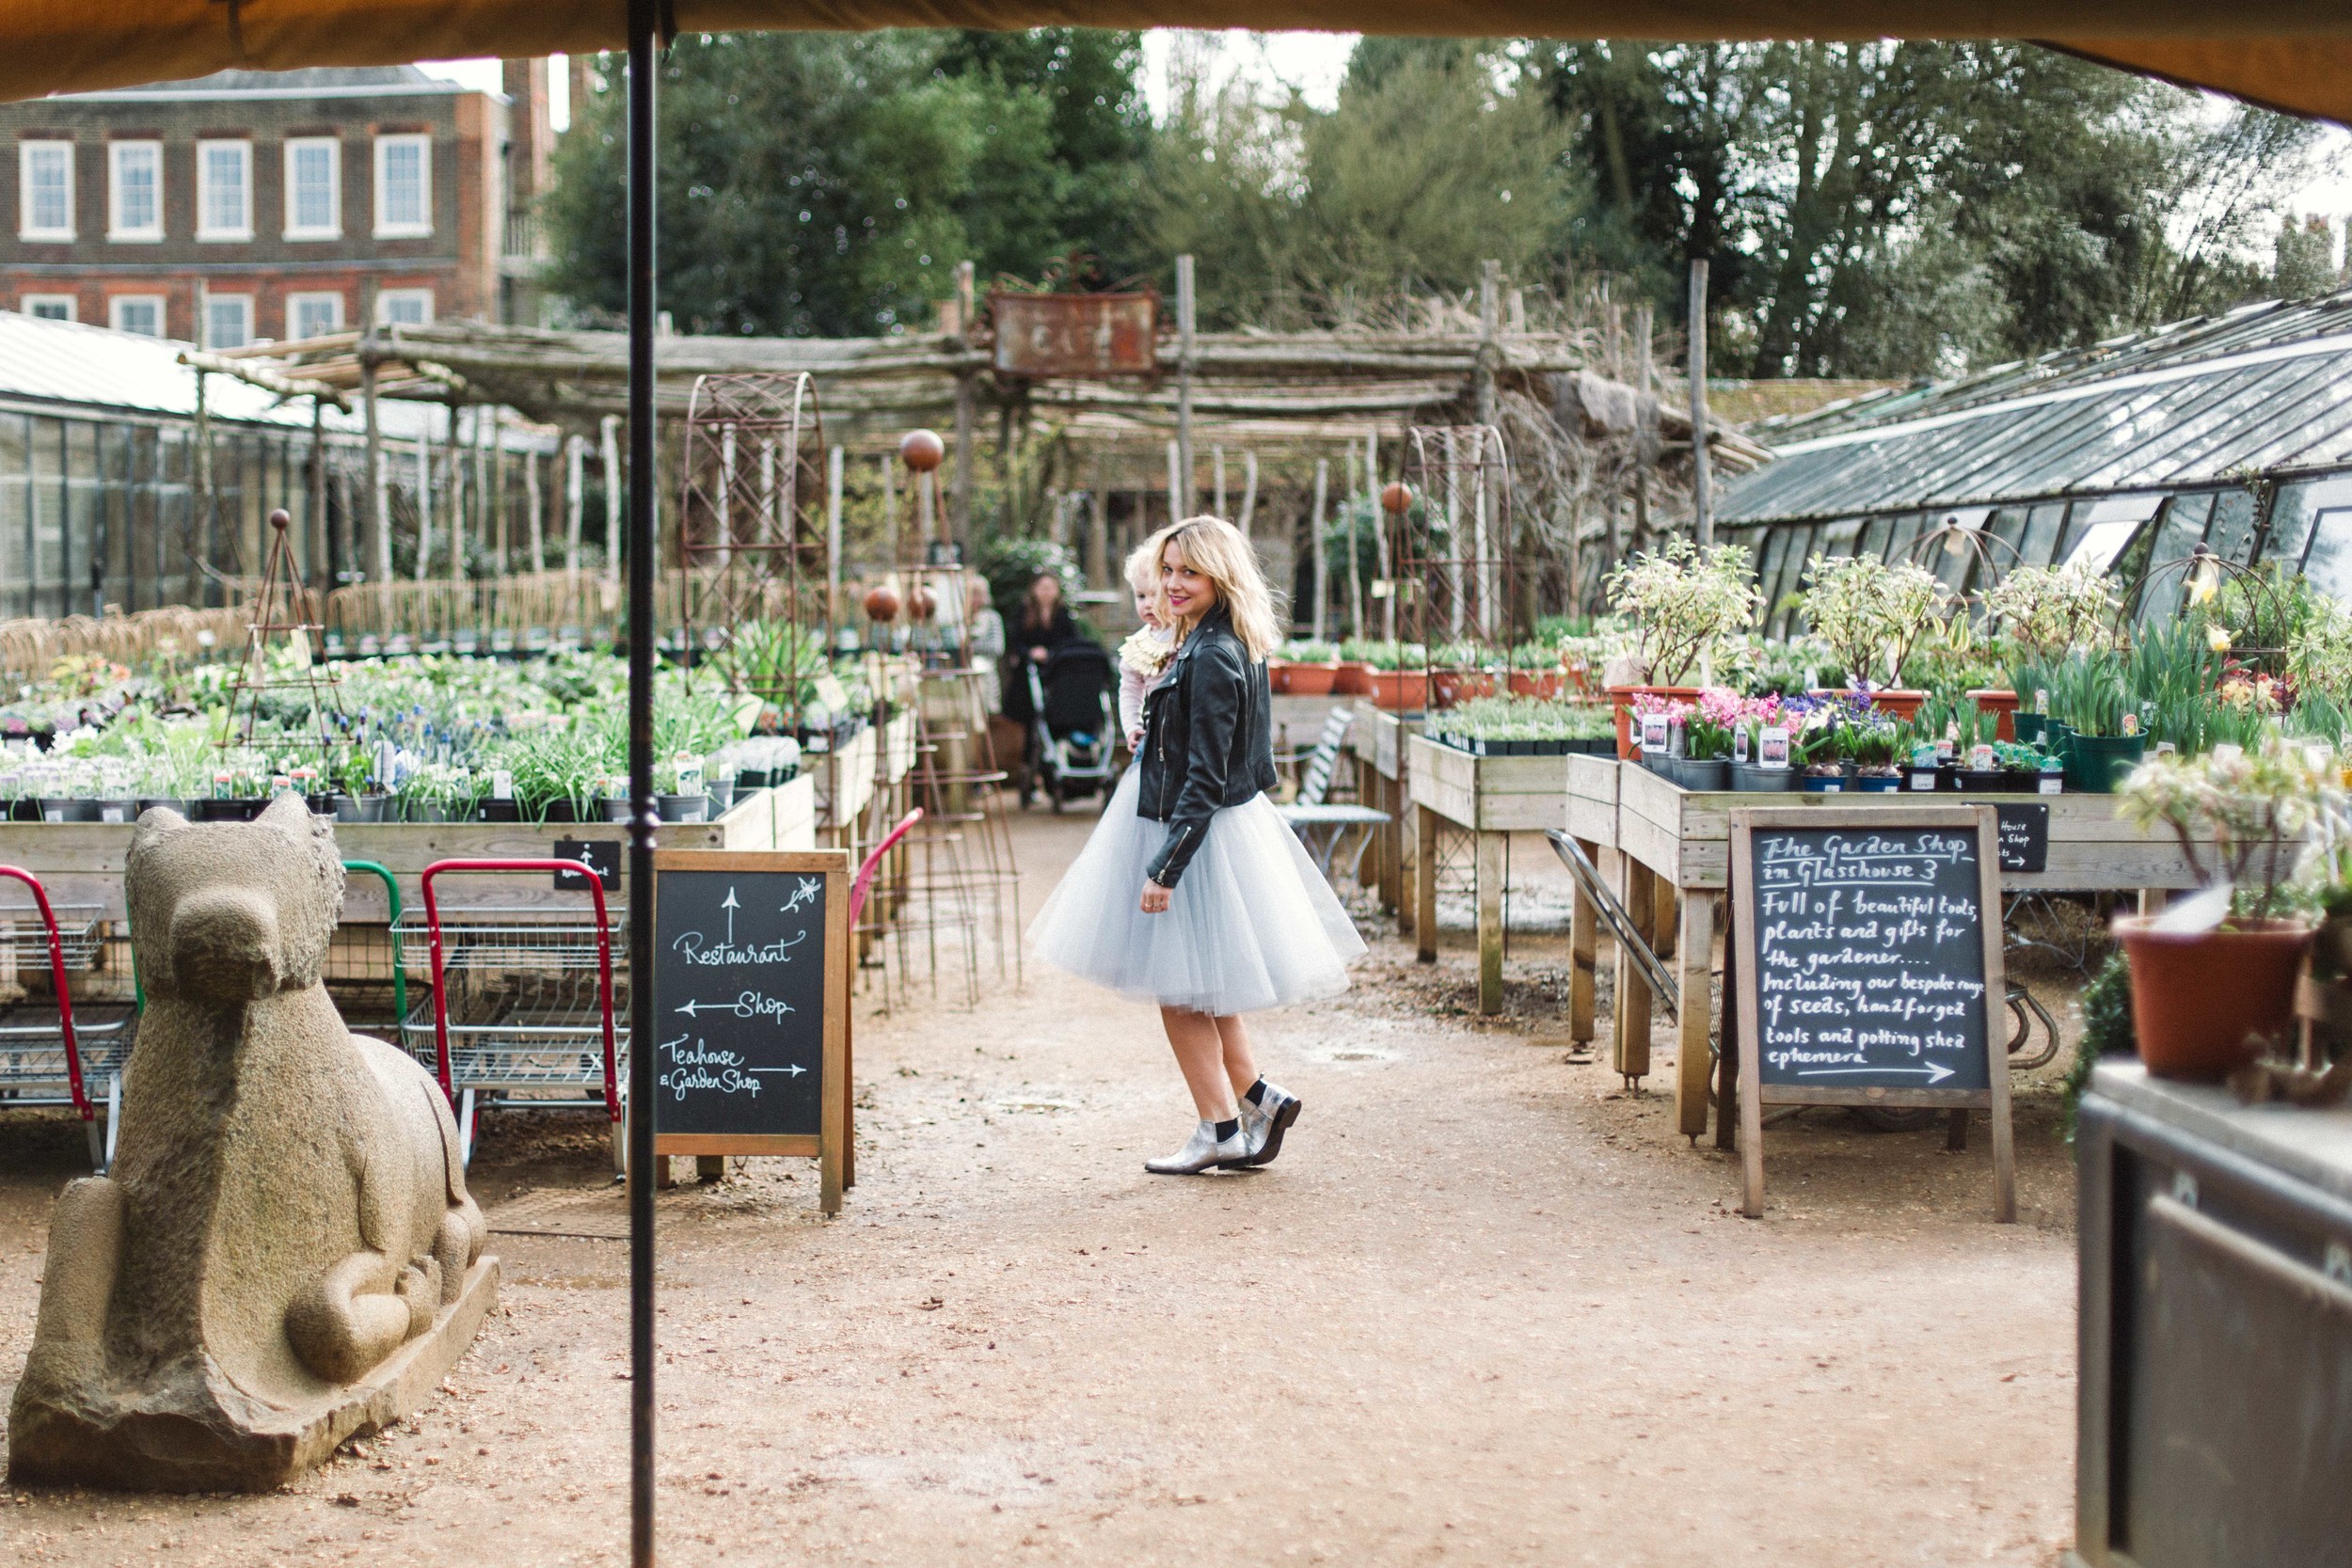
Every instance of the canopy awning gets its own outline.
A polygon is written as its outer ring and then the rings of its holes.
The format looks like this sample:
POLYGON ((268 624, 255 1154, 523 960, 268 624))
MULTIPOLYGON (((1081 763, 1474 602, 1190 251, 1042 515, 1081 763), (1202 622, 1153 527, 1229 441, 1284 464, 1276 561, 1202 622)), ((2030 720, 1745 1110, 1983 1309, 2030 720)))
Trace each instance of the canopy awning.
MULTIPOLYGON (((1406 35, 1600 37, 1697 40, 1717 40, 2012 37, 2042 40, 2082 55, 2300 114, 2352 123, 2352 8, 2286 0, 677 0, 669 9, 679 31, 746 29, 862 30, 893 26, 957 26, 1002 29, 1061 25, 1332 30, 1406 35)), ((620 0, 11 0, 0 9, 0 99, 197 78, 220 70, 402 63, 421 57, 527 56, 622 47, 627 11, 620 0)))

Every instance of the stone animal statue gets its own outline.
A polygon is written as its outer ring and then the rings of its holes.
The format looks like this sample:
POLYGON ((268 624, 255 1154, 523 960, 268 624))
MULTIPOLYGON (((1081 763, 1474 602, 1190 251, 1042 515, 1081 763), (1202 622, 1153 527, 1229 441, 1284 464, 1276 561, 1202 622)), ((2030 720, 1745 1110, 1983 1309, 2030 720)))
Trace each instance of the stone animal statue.
POLYGON ((70 1183, 55 1209, 34 1341, 8 1416, 10 1478, 159 1490, 265 1490, 326 1458, 345 1437, 385 1425, 432 1390, 466 1348, 496 1297, 498 1261, 483 1256, 485 1223, 467 1191, 455 1126, 437 1083, 402 1051, 349 1032, 320 978, 342 901, 343 873, 328 823, 285 794, 251 823, 192 825, 167 808, 142 815, 129 853, 125 897, 147 1003, 127 1072, 117 1158, 109 1175, 70 1183))

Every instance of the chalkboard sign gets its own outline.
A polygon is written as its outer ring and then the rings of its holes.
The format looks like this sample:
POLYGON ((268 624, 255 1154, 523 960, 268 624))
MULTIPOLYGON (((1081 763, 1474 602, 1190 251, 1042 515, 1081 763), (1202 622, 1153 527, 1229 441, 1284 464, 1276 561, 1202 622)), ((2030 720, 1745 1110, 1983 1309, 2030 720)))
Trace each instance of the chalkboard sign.
POLYGON ((1741 1130, 1749 1213, 1762 1212, 1761 1106, 1766 1103, 1831 1103, 1992 1110, 1998 1217, 2013 1218, 1999 892, 2001 827, 1994 806, 1904 810, 1752 810, 1732 812, 1731 872, 1739 1018, 1741 1130))
POLYGON ((2039 803, 2004 804, 1997 805, 1999 835, 1999 862, 2001 870, 2008 873, 2041 873, 2046 870, 2049 835, 2049 806, 2039 803))
POLYGON ((654 1006, 657 1022, 655 1132, 657 1154, 772 1154, 818 1158, 826 1212, 837 1210, 843 1151, 848 1147, 849 875, 842 853, 670 850, 656 852, 654 1006))

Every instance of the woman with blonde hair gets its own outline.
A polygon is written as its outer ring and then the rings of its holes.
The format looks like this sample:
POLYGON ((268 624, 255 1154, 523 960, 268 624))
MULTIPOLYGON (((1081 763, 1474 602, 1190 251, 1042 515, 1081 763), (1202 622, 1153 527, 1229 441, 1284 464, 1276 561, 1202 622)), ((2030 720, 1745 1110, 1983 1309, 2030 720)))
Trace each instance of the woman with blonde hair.
POLYGON ((1153 1174, 1191 1174, 1270 1164, 1302 1107, 1298 1100, 1259 1075, 1242 1014, 1338 992, 1347 988, 1346 963, 1365 948, 1338 899, 1263 792, 1275 784, 1265 658, 1279 640, 1274 602, 1248 541, 1229 522, 1198 515, 1156 533, 1160 616, 1175 629, 1176 653, 1145 694, 1142 740, 1120 797, 1134 787, 1135 817, 1110 810, 1042 911, 1031 933, 1046 961, 1132 996, 1153 1000, 1200 1119, 1179 1153, 1145 1163, 1153 1174))

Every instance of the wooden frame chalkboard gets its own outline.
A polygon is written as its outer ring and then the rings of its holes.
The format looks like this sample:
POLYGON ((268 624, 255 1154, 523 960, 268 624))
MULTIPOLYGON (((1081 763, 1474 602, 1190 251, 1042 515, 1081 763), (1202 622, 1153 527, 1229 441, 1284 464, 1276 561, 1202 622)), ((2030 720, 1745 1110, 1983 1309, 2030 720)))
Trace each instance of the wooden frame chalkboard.
POLYGON ((813 1157, 820 1164, 820 1210, 835 1214, 850 1180, 850 867, 846 851, 656 850, 654 1006, 661 1037, 645 1045, 664 1052, 656 1074, 665 1087, 654 1110, 656 1155, 813 1157), (690 1068, 693 1085, 673 1090, 673 1074, 690 1068), (695 1042, 689 1052, 668 1050, 686 1037, 695 1042))
POLYGON ((1751 809, 1731 811, 1730 874, 1736 978, 1743 1213, 1757 1218, 1763 1212, 1762 1106, 1767 1103, 1861 1104, 1950 1108, 1959 1132, 1972 1108, 1991 1111, 1996 1220, 2015 1218, 2013 1157, 2006 1051, 1999 821, 1993 805, 1905 809, 1751 809), (1788 1059, 1864 1063, 1798 1069, 1775 1062, 1763 1027, 1764 960, 1777 973, 1804 974, 1803 990, 1826 1022, 1844 1021, 1841 1047, 1806 1058, 1791 1048, 1788 1059), (1889 1012, 1897 999, 1924 1010, 1920 997, 1953 996, 1951 1006, 1964 1008, 1967 988, 1981 980, 1974 1016, 1963 1013, 1956 1027, 1963 1037, 1947 1057, 1923 1053, 1919 1042, 1942 1036, 1913 1033, 1908 1059, 1897 1034, 1915 1027, 1910 1016, 1872 1030, 1831 1010, 1842 984, 1899 994, 1878 998, 1889 1012), (1773 879, 1775 900, 1819 877, 1822 885, 1877 894, 1867 923, 1837 927, 1838 905, 1801 896, 1775 911, 1772 937, 1763 935, 1760 878, 1773 879), (1962 893, 1972 893, 1977 942, 1946 927, 1965 917, 1962 893), (1794 1076, 1843 1076, 1873 1082, 1794 1083, 1794 1076), (1836 942, 1843 946, 1799 956, 1804 941, 1836 942), (1896 1053, 1892 1061, 1868 1056, 1869 1045, 1884 1042, 1896 1053), (1927 1081, 1916 1087, 1885 1081, 1915 1073, 1927 1081), (1927 970, 1925 987, 1901 973, 1927 970), (1760 866, 1758 847, 1781 863, 1760 866))

